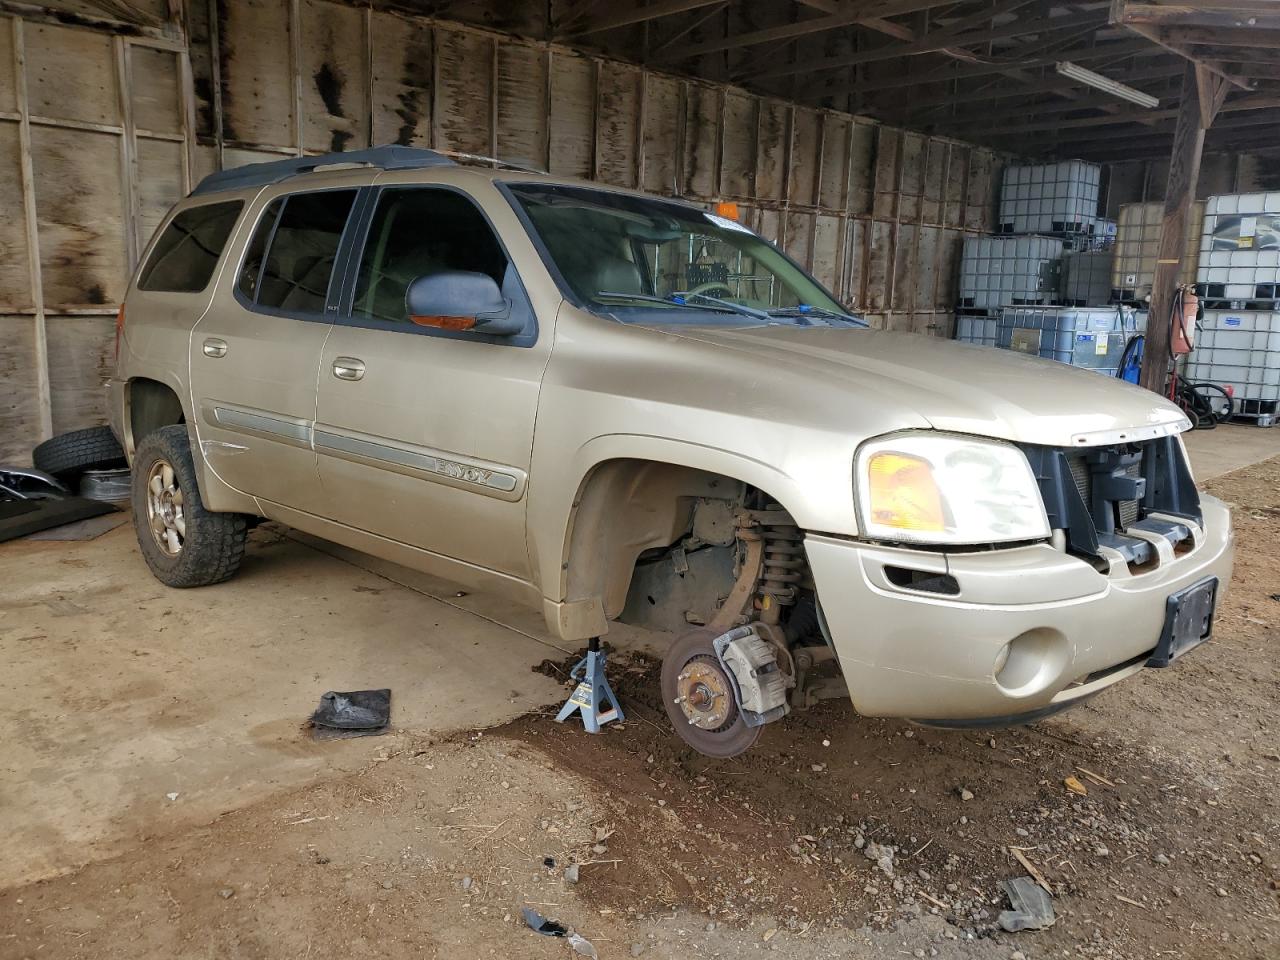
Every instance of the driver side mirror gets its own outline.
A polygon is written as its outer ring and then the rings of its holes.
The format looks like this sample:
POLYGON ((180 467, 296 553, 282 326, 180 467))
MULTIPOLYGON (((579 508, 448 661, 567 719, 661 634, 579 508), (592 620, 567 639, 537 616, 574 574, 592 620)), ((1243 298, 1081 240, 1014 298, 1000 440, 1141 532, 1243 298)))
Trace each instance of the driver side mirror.
POLYGON ((448 330, 467 330, 499 336, 512 336, 521 332, 524 325, 521 318, 513 315, 510 302, 504 297, 498 284, 487 274, 465 271, 445 271, 416 278, 406 290, 406 304, 409 320, 416 325, 448 330))

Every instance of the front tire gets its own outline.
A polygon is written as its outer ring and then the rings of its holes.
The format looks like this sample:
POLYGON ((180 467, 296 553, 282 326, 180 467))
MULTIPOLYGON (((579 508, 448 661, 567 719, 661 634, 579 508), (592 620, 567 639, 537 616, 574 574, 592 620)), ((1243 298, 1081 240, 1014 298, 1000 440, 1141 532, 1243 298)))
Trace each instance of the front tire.
POLYGON ((136 535, 143 558, 154 576, 165 585, 178 588, 205 586, 228 580, 237 570, 243 557, 247 528, 245 516, 234 513, 217 513, 206 510, 201 500, 186 425, 165 426, 143 438, 134 457, 132 484, 132 509, 136 535))

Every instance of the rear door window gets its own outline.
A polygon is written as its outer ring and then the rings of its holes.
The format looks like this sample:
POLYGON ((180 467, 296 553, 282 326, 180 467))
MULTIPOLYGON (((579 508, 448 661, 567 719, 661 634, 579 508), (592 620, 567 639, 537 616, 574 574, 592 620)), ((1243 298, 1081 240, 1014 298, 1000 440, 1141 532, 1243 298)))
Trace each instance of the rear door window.
POLYGON ((288 313, 323 313, 342 237, 358 191, 344 189, 295 194, 273 201, 259 222, 238 281, 239 292, 254 305, 288 313))
POLYGON ((203 291, 207 287, 244 204, 240 199, 191 207, 177 214, 169 223, 158 239, 149 259, 140 276, 138 288, 145 291, 191 293, 203 291))

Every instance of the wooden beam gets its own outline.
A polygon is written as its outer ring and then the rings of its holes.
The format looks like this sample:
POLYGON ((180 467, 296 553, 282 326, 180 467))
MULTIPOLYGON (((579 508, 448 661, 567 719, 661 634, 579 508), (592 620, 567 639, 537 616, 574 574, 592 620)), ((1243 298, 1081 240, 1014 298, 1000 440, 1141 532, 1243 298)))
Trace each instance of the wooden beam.
POLYGON ((822 95, 840 95, 846 93, 864 93, 914 87, 1006 73, 1015 68, 1028 68, 1051 65, 1064 59, 1077 63, 1092 60, 1124 57, 1150 52, 1150 44, 1139 39, 1121 41, 1001 62, 956 65, 950 64, 929 73, 912 75, 907 74, 876 81, 850 83, 829 87, 822 91, 822 95))
MULTIPOLYGON (((957 91, 918 99, 913 97, 906 113, 913 115, 933 108, 977 102, 988 103, 993 100, 1013 98, 1025 98, 1038 94, 1055 92, 1062 86, 1062 78, 1056 75, 1052 79, 1036 81, 1031 83, 993 86, 957 91)), ((1126 71, 1124 82, 1161 79, 1182 75, 1183 68, 1180 62, 1175 66, 1165 66, 1137 71, 1126 71)))
POLYGON ((1195 64, 1197 98, 1200 111, 1201 125, 1207 129, 1211 124, 1224 103, 1230 83, 1224 78, 1214 74, 1201 64, 1195 64))
POLYGON ((1126 26, 1133 32, 1187 59, 1201 64, 1243 89, 1252 89, 1252 82, 1243 80, 1222 64, 1198 55, 1184 45, 1164 37, 1159 29, 1144 24, 1128 23, 1126 26))
POLYGON ((1280 13, 1274 0, 1223 0, 1219 3, 1206 0, 1178 3, 1162 3, 1128 2, 1124 0, 1118 4, 1120 22, 1156 26, 1189 26, 1211 28, 1239 28, 1259 31, 1280 29, 1280 13))
POLYGON ((850 67, 865 63, 946 50, 950 48, 982 43, 995 39, 1010 38, 1105 20, 1094 13, 1048 19, 1028 20, 1019 19, 1012 23, 977 31, 971 29, 984 21, 989 24, 993 16, 1023 7, 1034 0, 1014 0, 999 7, 990 7, 938 30, 919 35, 912 41, 899 44, 889 44, 867 51, 821 58, 750 75, 754 80, 850 67))
POLYGON ((38 220, 35 192, 28 86, 26 68, 24 22, 16 17, 11 20, 13 65, 16 84, 16 97, 19 114, 19 154, 29 278, 34 314, 34 355, 37 401, 37 423, 40 441, 52 437, 51 392, 38 220))
POLYGON ((1171 363, 1170 350, 1171 330, 1170 319, 1187 239, 1192 205, 1195 199, 1206 129, 1202 122, 1200 99, 1197 89, 1197 71, 1188 63, 1184 77, 1183 95, 1172 145, 1164 208, 1140 380, 1142 386, 1161 394, 1165 392, 1171 363))
POLYGON ((722 0, 708 8, 705 12, 691 20, 684 26, 650 51, 649 59, 657 57, 664 51, 675 45, 686 36, 712 18, 720 15, 728 4, 728 0, 722 0))
POLYGON ((881 0, 873 4, 847 7, 839 13, 827 16, 808 18, 794 22, 742 33, 719 40, 680 46, 669 51, 664 57, 664 61, 676 61, 782 40, 791 40, 804 36, 849 26, 869 18, 881 18, 916 12, 944 5, 951 0, 881 0))
POLYGON ((646 22, 659 18, 683 13, 722 2, 722 0, 659 0, 653 4, 617 9, 603 16, 591 19, 581 26, 567 28, 565 33, 576 36, 582 36, 646 22))
MULTIPOLYGON (((1162 110, 1136 111, 1087 117, 1039 121, 1032 123, 1012 125, 996 119, 987 128, 1010 134, 1138 122, 1166 120, 1178 117, 1183 107, 1162 110)), ((1280 107, 1280 97, 1259 94, 1230 101, 1221 108, 1225 112, 1236 112, 1248 110, 1272 109, 1280 107)), ((974 129, 972 119, 954 122, 950 121, 935 123, 935 127, 948 127, 960 125, 974 129)), ((1193 96, 1194 105, 1199 109, 1198 97, 1193 96)))

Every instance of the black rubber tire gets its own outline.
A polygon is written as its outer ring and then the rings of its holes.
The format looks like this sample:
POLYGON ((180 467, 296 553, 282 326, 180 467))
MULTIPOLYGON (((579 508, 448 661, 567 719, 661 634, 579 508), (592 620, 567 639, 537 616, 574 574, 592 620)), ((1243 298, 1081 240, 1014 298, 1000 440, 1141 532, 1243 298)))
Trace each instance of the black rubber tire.
POLYGON ((132 481, 132 507, 135 531, 142 555, 153 575, 163 584, 177 588, 206 586, 226 581, 237 571, 244 554, 247 526, 246 517, 238 513, 210 512, 204 508, 197 482, 186 425, 164 426, 143 438, 134 457, 132 481), (174 557, 163 551, 152 534, 148 518, 147 482, 152 469, 161 460, 168 462, 173 469, 176 484, 182 493, 185 528, 181 550, 174 557))
POLYGON ((32 453, 32 461, 35 468, 50 474, 65 482, 77 480, 87 469, 108 469, 126 466, 125 453, 108 426, 98 426, 65 433, 45 441, 35 447, 32 453))
POLYGON ((731 758, 744 752, 754 745, 762 734, 763 727, 748 727, 735 704, 733 709, 732 720, 720 730, 710 731, 689 724, 682 709, 675 701, 678 691, 678 677, 690 661, 698 657, 717 659, 712 644, 716 634, 705 628, 687 632, 676 639, 663 657, 661 675, 661 689, 665 709, 676 734, 699 754, 718 759, 731 758))

